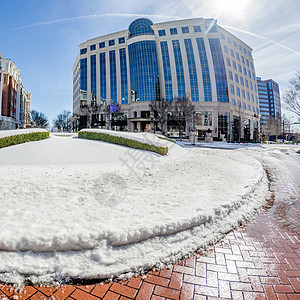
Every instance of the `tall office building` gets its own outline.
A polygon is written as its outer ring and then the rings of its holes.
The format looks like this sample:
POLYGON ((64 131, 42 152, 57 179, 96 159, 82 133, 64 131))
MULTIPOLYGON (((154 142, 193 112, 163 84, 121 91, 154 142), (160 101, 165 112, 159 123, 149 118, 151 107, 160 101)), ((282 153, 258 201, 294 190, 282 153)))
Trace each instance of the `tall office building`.
POLYGON ((30 104, 31 94, 24 89, 22 81, 19 70, 16 65, 13 61, 9 59, 5 59, 0 52, 0 129, 9 129, 24 128, 30 126, 30 120, 28 120, 28 110, 30 112, 30 104))
MULTIPOLYGON (((142 18, 135 20, 130 24, 128 29, 89 40, 79 45, 79 52, 73 68, 73 114, 79 113, 81 106, 92 103, 112 104, 117 103, 122 105, 124 117, 118 129, 133 131, 144 131, 151 128, 151 116, 149 108, 149 102, 164 98, 168 101, 172 101, 177 98, 188 97, 195 106, 193 118, 194 128, 201 137, 207 130, 212 131, 213 137, 219 137, 222 132, 230 140, 234 139, 233 126, 234 120, 243 114, 243 123, 250 133, 252 138, 259 125, 259 107, 254 64, 252 54, 252 48, 217 24, 216 20, 199 18, 182 20, 155 24, 149 19, 142 18)), ((93 117, 92 127, 105 127, 105 116, 101 113, 93 117)), ((168 122, 168 131, 169 135, 176 135, 178 128, 175 123, 168 122)), ((75 126, 83 127, 85 124, 77 120, 75 126)))
POLYGON ((261 118, 261 124, 262 128, 263 126, 267 121, 270 117, 281 117, 281 105, 279 87, 278 83, 271 79, 266 80, 262 80, 261 77, 257 77, 257 83, 259 98, 259 103, 261 118))

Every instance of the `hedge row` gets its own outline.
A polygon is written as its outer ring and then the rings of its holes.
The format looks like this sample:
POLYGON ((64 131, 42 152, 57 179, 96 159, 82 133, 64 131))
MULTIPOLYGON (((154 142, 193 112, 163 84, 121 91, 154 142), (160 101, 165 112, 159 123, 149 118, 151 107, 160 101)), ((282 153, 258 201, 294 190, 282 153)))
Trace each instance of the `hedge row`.
POLYGON ((29 142, 41 140, 49 138, 49 132, 32 132, 34 133, 29 133, 25 134, 15 135, 7 137, 0 138, 0 148, 2 148, 13 145, 29 142))
POLYGON ((168 141, 174 143, 175 143, 177 142, 169 138, 160 136, 158 135, 156 135, 157 138, 168 141))
POLYGON ((168 152, 168 147, 162 147, 148 144, 133 140, 125 138, 98 132, 91 132, 82 131, 78 132, 78 137, 87 139, 98 140, 106 142, 120 145, 132 148, 150 151, 157 153, 161 155, 166 155, 168 152))

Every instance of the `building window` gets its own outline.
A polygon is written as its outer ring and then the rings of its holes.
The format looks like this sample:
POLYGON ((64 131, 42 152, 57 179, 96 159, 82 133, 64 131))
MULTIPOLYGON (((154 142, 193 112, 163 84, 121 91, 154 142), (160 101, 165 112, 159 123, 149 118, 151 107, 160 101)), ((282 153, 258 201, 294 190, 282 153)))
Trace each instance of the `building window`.
POLYGON ((231 94, 235 94, 234 86, 231 84, 230 83, 230 88, 231 94))
POLYGON ((234 74, 235 78, 235 82, 238 83, 239 83, 239 79, 237 74, 234 74))
POLYGON ((240 64, 238 64, 238 69, 241 74, 242 72, 242 68, 240 64))
POLYGON ((119 44, 121 44, 125 43, 125 37, 122 37, 118 39, 119 44))
POLYGON ((99 42, 99 47, 100 49, 105 47, 105 42, 101 42, 100 44, 99 42))
POLYGON ((131 90, 136 96, 136 99, 142 101, 154 101, 160 97, 159 80, 159 75, 157 55, 156 45, 155 41, 146 40, 133 43, 128 46, 130 70, 131 90))
POLYGON ((164 30, 158 30, 159 37, 160 36, 166 36, 166 31, 164 30))
POLYGON ((228 53, 228 49, 226 45, 224 45, 224 50, 227 55, 228 53))
POLYGON ((199 26, 193 26, 194 30, 194 32, 201 32, 201 27, 199 26))
POLYGON ((236 70, 237 70, 237 66, 235 61, 232 61, 233 68, 236 70))
POLYGON ((233 39, 233 43, 234 47, 238 48, 237 47, 237 44, 233 39))
POLYGON ((180 97, 180 98, 186 95, 185 88, 184 71, 182 58, 179 40, 173 40, 172 42, 176 68, 177 81, 178 91, 178 97, 180 97))
POLYGON ((230 48, 230 53, 232 57, 236 57, 234 55, 234 51, 231 49, 230 48))
POLYGON ((212 126, 212 112, 210 111, 206 112, 195 112, 194 116, 195 122, 195 126, 212 126))
POLYGON ((191 39, 185 39, 184 41, 186 50, 188 65, 190 81, 191 93, 191 100, 194 101, 199 101, 199 95, 198 86, 197 73, 194 55, 192 43, 191 39))
POLYGON ((232 80, 233 80, 233 75, 231 71, 228 71, 229 75, 229 79, 232 80))
POLYGON ((213 26, 206 26, 206 32, 213 33, 217 32, 217 28, 214 24, 213 26))
POLYGON ((87 48, 82 48, 84 49, 80 49, 80 55, 86 54, 87 52, 87 48))
POLYGON ((240 57, 238 53, 236 51, 235 53, 236 59, 239 60, 240 60, 240 57))
POLYGON ((227 36, 227 41, 230 45, 232 43, 230 38, 228 37, 227 36))
POLYGON ((160 43, 161 47, 162 58, 163 64, 164 75, 165 89, 165 95, 166 101, 172 101, 173 99, 172 79, 172 78, 169 53, 168 49, 168 45, 166 41, 160 43))
POLYGON ((236 105, 235 99, 232 99, 232 105, 236 106, 234 105, 236 105))
POLYGON ((218 102, 229 102, 228 93, 228 89, 226 71, 220 41, 218 38, 210 38, 209 41, 211 51, 213 60, 215 75, 217 94, 217 98, 218 102))
POLYGON ((117 85, 116 66, 116 59, 115 50, 111 50, 113 51, 109 51, 110 72, 110 87, 111 97, 110 97, 113 103, 117 103, 117 85))
POLYGON ((242 96, 244 100, 245 98, 245 90, 242 89, 242 96))
POLYGON ((178 34, 177 29, 178 28, 171 28, 170 30, 170 34, 173 35, 174 35, 178 34))
POLYGON ((106 100, 106 65, 105 52, 101 53, 100 54, 100 94, 101 100, 106 100))
POLYGON ((90 68, 91 76, 91 91, 92 101, 96 101, 97 100, 96 96, 97 94, 96 73, 96 55, 92 55, 90 58, 90 64, 91 70, 90 68))
POLYGON ((225 37, 223 33, 220 33, 222 39, 225 40, 225 37))
POLYGON ((187 27, 182 27, 181 30, 182 28, 182 33, 189 33, 189 28, 187 27))
POLYGON ((209 68, 208 64, 207 55, 203 38, 196 38, 197 45, 200 59, 202 75, 204 92, 204 100, 209 102, 212 101, 211 83, 210 76, 209 68))
POLYGON ((121 103, 124 104, 128 104, 128 87, 127 70, 126 53, 126 49, 124 48, 120 49, 119 48, 120 60, 120 65, 121 89, 121 103))
POLYGON ((226 57, 226 61, 228 66, 231 67, 231 63, 229 58, 226 57))
POLYGON ((90 51, 92 51, 96 50, 96 45, 95 44, 90 46, 90 51))
POLYGON ((109 40, 109 46, 111 46, 115 45, 115 40, 109 40))
POLYGON ((246 63, 245 62, 244 56, 241 55, 241 56, 242 63, 246 63))
POLYGON ((240 88, 236 87, 236 92, 237 96, 241 97, 240 96, 240 88))

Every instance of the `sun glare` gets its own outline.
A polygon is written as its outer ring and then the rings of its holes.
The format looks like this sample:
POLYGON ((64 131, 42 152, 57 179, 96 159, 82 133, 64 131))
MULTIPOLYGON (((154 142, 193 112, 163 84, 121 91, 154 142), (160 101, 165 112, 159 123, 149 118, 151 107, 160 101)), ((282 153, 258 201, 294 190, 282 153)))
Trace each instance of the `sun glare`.
POLYGON ((248 6, 249 2, 249 0, 214 0, 213 2, 216 10, 223 14, 228 14, 233 15, 240 14, 244 12, 248 6))

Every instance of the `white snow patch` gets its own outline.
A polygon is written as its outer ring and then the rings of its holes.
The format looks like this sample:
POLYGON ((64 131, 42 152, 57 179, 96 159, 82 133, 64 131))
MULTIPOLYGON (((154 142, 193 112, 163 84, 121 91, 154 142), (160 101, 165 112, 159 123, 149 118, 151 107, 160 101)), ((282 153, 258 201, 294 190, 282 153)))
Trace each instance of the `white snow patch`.
POLYGON ((263 168, 257 160, 238 151, 225 151, 214 149, 182 149, 176 144, 161 140, 170 150, 170 155, 163 157, 152 153, 97 141, 86 140, 75 138, 53 136, 47 140, 0 149, 0 194, 2 202, 0 209, 0 280, 20 283, 27 278, 35 282, 55 282, 67 277, 84 278, 108 278, 171 262, 198 249, 215 242, 227 232, 249 217, 262 203, 267 192, 267 182, 263 168))

